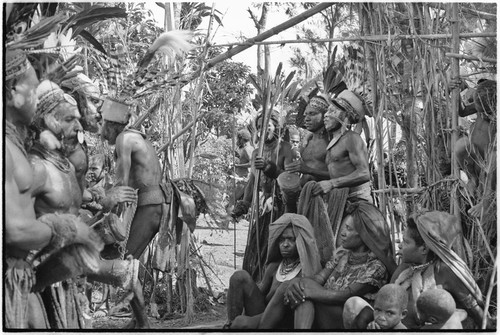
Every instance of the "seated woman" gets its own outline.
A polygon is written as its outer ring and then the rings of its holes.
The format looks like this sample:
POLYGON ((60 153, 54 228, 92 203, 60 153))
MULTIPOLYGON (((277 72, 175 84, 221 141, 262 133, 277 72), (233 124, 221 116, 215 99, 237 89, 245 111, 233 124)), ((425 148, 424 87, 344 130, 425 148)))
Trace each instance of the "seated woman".
POLYGON ((282 285, 291 279, 297 277, 312 275, 321 269, 318 249, 315 241, 313 228, 305 216, 289 213, 283 215, 269 226, 269 244, 265 271, 262 281, 256 284, 249 273, 244 270, 236 271, 230 279, 227 302, 228 323, 223 327, 226 329, 259 329, 259 321, 268 303, 282 285))
MULTIPOLYGON (((457 218, 445 212, 434 211, 410 217, 407 222, 407 227, 403 234, 402 253, 402 263, 396 270, 390 281, 402 286, 407 290, 408 298, 408 313, 403 322, 408 329, 420 329, 424 324, 424 320, 420 320, 417 311, 416 302, 420 294, 430 289, 441 288, 449 292, 453 297, 458 308, 465 309, 475 322, 477 327, 481 326, 483 311, 482 295, 470 271, 464 261, 451 248, 461 236, 460 224, 457 218)), ((359 322, 355 327, 359 329, 365 329, 367 324, 373 319, 373 314, 367 313, 363 318, 356 318, 359 322)), ((356 303, 354 298, 345 305, 353 311, 356 303)), ((488 322, 492 321, 488 317, 488 322)))
MULTIPOLYGON (((363 296, 369 300, 373 300, 373 294, 381 287, 387 283, 396 266, 394 262, 388 226, 381 212, 373 205, 365 201, 361 201, 347 206, 345 211, 347 215, 343 220, 344 229, 341 234, 342 247, 326 265, 326 267, 314 276, 303 278, 294 278, 289 284, 284 296, 284 301, 295 309, 295 329, 309 329, 313 326, 322 329, 343 329, 342 315, 343 307, 346 300, 354 295, 363 296)), ((271 326, 280 320, 273 319, 264 313, 261 322, 271 326)), ((275 311, 286 307, 276 301, 277 293, 270 303, 275 311)))

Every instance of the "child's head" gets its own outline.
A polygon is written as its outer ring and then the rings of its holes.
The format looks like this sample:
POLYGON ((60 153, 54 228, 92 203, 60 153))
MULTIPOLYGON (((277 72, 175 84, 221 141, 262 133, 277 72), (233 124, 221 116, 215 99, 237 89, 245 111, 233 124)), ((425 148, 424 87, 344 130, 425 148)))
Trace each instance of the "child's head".
POLYGON ((456 305, 454 300, 450 293, 442 289, 429 289, 422 293, 418 298, 416 302, 417 310, 420 320, 428 324, 436 325, 443 324, 452 316, 456 309, 456 305))
POLYGON ((381 329, 391 329, 400 323, 402 319, 406 316, 407 312, 408 297, 405 289, 399 285, 393 284, 387 284, 380 289, 376 297, 374 305, 374 321, 379 325, 381 329))

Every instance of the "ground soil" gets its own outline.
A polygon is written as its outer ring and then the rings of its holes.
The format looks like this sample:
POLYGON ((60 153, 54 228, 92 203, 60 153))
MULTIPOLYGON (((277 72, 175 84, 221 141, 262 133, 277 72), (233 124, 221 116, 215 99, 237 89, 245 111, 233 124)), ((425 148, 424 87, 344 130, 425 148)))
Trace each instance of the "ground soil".
MULTIPOLYGON (((225 298, 231 274, 237 269, 241 269, 248 233, 248 221, 240 220, 236 225, 236 231, 234 223, 230 223, 227 229, 210 226, 202 221, 198 223, 197 227, 193 234, 196 245, 205 265, 205 272, 214 297, 207 299, 207 308, 202 312, 196 311, 189 321, 185 314, 166 315, 162 316, 160 307, 160 318, 149 317, 151 329, 221 329, 226 321, 226 311, 225 298)), ((107 317, 103 311, 92 313, 92 329, 120 329, 126 326, 130 319, 130 314, 125 312, 123 316, 108 316, 107 317)), ((197 270, 197 285, 205 292, 209 292, 207 282, 202 272, 197 270)))

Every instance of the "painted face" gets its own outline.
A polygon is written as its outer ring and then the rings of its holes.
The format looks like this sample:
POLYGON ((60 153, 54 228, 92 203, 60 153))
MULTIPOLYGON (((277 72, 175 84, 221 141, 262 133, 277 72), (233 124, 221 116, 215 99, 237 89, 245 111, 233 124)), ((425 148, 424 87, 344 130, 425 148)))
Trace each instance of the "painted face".
POLYGON ((422 246, 417 246, 414 239, 410 236, 408 228, 404 231, 402 243, 400 245, 402 256, 402 262, 410 264, 422 264, 425 260, 422 255, 421 250, 422 246))
POLYGON ((304 114, 304 122, 306 129, 312 132, 316 132, 324 126, 324 118, 323 114, 319 111, 312 109, 308 106, 305 111, 304 114))
POLYGON ((324 122, 325 128, 329 131, 333 131, 338 129, 342 126, 345 114, 345 112, 339 108, 334 105, 330 105, 324 117, 324 122))
POLYGON ((73 139, 77 138, 77 133, 83 131, 80 121, 81 116, 75 101, 75 104, 67 102, 61 102, 56 108, 55 114, 56 118, 60 125, 61 131, 63 136, 68 139, 73 139))
POLYGON ((360 236, 354 227, 354 217, 351 215, 347 215, 343 220, 345 226, 341 234, 342 246, 346 249, 350 250, 354 250, 364 245, 364 242, 362 241, 360 236))
POLYGON ((385 296, 381 299, 376 299, 374 306, 374 321, 379 325, 381 329, 393 329, 404 317, 406 313, 404 310, 402 310, 396 298, 388 296, 385 296))
POLYGON ((282 233, 279 239, 279 246, 280 252, 284 259, 285 258, 290 258, 294 259, 298 257, 298 253, 296 245, 296 241, 294 233, 292 227, 287 227, 282 233))
POLYGON ((19 112, 17 116, 23 124, 30 124, 32 121, 36 111, 38 100, 36 92, 39 82, 34 69, 30 66, 27 70, 22 79, 18 80, 16 84, 13 88, 13 98, 14 106, 19 112))

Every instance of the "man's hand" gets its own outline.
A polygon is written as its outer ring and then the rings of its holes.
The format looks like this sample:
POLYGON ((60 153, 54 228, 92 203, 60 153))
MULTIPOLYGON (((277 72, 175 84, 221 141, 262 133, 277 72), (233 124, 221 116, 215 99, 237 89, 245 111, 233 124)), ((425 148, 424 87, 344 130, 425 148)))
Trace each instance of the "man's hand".
POLYGON ((108 211, 110 210, 120 203, 131 203, 137 201, 137 195, 136 191, 132 188, 128 186, 116 186, 107 191, 106 192, 106 197, 102 200, 103 210, 108 211))
POLYGON ((331 191, 333 188, 332 182, 329 180, 323 180, 325 181, 320 181, 315 184, 312 190, 312 192, 313 196, 322 195, 327 193, 331 191))
POLYGON ((265 162, 263 157, 256 157, 254 163, 255 168, 260 170, 264 170, 265 166, 266 166, 266 162, 265 162))
POLYGON ((300 159, 298 160, 296 160, 291 163, 287 164, 285 164, 285 171, 291 173, 306 173, 306 166, 302 160, 300 159))

